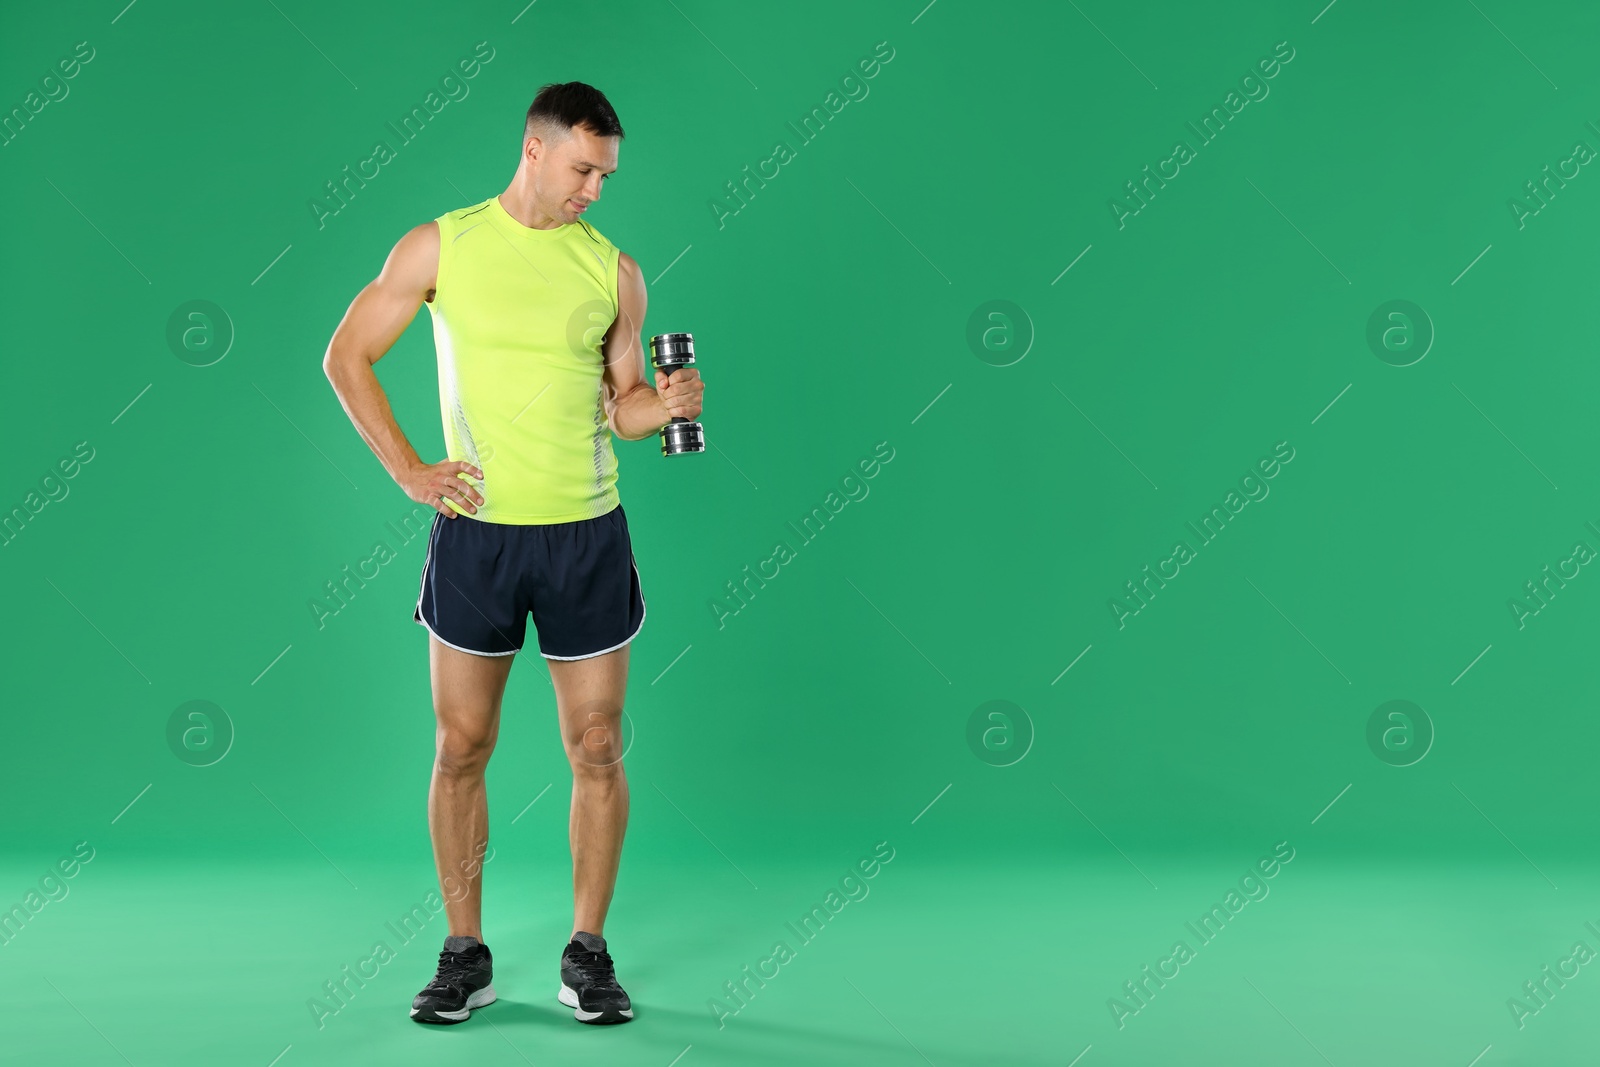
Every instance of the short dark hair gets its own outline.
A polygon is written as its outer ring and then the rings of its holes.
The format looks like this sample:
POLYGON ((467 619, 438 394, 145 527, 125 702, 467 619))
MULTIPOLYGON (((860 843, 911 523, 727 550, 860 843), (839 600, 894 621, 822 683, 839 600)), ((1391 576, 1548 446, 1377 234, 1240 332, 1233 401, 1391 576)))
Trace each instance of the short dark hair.
POLYGON ((604 94, 596 88, 583 82, 574 81, 563 83, 550 83, 541 87, 527 112, 523 140, 531 136, 566 138, 574 127, 584 126, 598 136, 624 138, 625 134, 614 109, 604 94))

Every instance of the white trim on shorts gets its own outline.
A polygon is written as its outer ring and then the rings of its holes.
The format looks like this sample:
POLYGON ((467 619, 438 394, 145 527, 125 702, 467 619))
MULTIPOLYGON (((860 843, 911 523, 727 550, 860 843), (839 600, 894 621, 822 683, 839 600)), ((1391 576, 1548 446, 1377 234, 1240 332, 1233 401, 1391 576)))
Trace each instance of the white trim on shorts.
MULTIPOLYGON (((644 600, 641 579, 640 584, 641 605, 642 609, 641 622, 632 635, 623 641, 606 649, 580 656, 557 656, 541 653, 544 658, 548 659, 566 661, 573 661, 593 658, 616 650, 630 643, 640 633, 647 614, 647 607, 644 600)), ((639 579, 636 562, 630 552, 630 560, 633 567, 635 578, 639 579)))
POLYGON ((430 530, 430 538, 425 554, 424 566, 419 577, 419 590, 417 600, 414 609, 414 621, 421 621, 416 617, 420 616, 420 607, 425 586, 427 569, 432 557, 434 544, 437 534, 439 513, 436 514, 433 526, 430 530))
MULTIPOLYGON (((522 650, 520 648, 504 652, 486 652, 465 648, 447 641, 437 634, 422 616, 421 607, 422 598, 425 587, 427 570, 430 565, 439 526, 436 518, 422 570, 417 601, 414 607, 413 621, 423 626, 439 642, 450 648, 477 656, 494 657, 513 655, 522 650)), ((437 518, 444 518, 441 512, 437 518)))

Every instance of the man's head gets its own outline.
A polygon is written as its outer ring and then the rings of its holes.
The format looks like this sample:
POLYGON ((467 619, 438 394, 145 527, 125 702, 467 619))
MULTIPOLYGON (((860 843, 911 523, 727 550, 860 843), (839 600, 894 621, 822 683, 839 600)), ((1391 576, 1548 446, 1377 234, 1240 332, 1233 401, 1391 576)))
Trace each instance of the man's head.
POLYGON ((603 92, 587 84, 577 81, 542 85, 527 113, 519 166, 540 214, 569 223, 577 219, 587 205, 600 198, 605 177, 617 169, 618 144, 625 135, 616 114, 603 92))

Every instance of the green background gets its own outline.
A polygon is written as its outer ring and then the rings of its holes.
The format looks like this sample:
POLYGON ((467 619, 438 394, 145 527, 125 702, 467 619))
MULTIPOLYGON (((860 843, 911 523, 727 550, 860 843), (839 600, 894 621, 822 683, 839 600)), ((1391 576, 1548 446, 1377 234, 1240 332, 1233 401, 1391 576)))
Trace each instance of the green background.
MULTIPOLYGON (((1522 987, 1600 936, 1592 804, 1599 581, 1584 568, 1521 625, 1509 602, 1582 543, 1600 548, 1600 484, 1593 467, 1595 184, 1586 165, 1520 225, 1510 202, 1582 142, 1600 148, 1595 9, 1556 3, 1034 4, 463 3, 458 5, 112 3, 8 11, 0 110, 16 108, 81 40, 95 55, 0 151, 7 365, 3 510, 21 507, 80 441, 94 454, 3 549, 7 662, 0 907, 17 905, 79 841, 95 855, 0 948, 4 1063, 161 1064, 527 1063, 708 1064, 1580 1064, 1600 1036, 1600 980, 1582 968, 1540 1006, 1522 987), (505 188, 537 86, 575 78, 605 90, 628 133, 592 223, 643 266, 651 300, 644 332, 693 331, 707 390, 705 455, 662 458, 655 439, 616 445, 649 619, 631 649, 631 826, 606 934, 638 1018, 623 1028, 580 1027, 554 999, 571 912, 567 769, 543 661, 519 656, 489 777, 492 834, 484 917, 501 1000, 461 1028, 420 1028, 405 1018, 446 930, 438 916, 407 946, 385 927, 437 889, 425 821, 433 726, 424 630, 411 620, 425 543, 391 533, 414 509, 355 434, 319 366, 333 327, 406 229, 505 188), (880 842, 895 855, 811 944, 786 930, 880 842), (883 441, 895 455, 810 545, 788 531, 883 441), (495 55, 409 144, 388 130, 483 40, 495 55), (1294 454, 1210 544, 1188 530, 1282 441, 1294 454), (1295 54, 1209 145, 1189 130, 1283 41, 1295 54), (809 144, 789 130, 882 42, 895 53, 809 144), (1189 929, 1281 842, 1292 855, 1208 944, 1189 929), (320 1028, 306 1002, 383 940, 397 953, 320 1028), (1110 202, 1182 138, 1196 156, 1120 228, 1110 202), (1195 956, 1120 1027, 1107 1003, 1181 939, 1195 956), (720 1027, 707 1003, 784 939, 796 956, 720 1027), (167 740, 173 714, 195 700, 212 702, 216 762, 191 766, 167 740), (396 157, 320 226, 309 204, 381 139, 396 157), (1124 626, 1109 605, 1182 539, 1196 555, 1124 626), (399 554, 320 627, 309 604, 382 541, 399 554), (797 556, 721 626, 712 603, 786 538, 797 556), (794 157, 720 227, 711 203, 782 140, 794 157), (1368 345, 1369 321, 1394 299, 1422 309, 1397 325, 1428 351, 1368 345), (191 300, 213 303, 211 347, 168 342, 191 300), (1398 699, 1419 711, 1369 742, 1375 712, 1398 699)), ((377 369, 402 427, 429 461, 443 458, 430 323, 422 313, 377 369)))

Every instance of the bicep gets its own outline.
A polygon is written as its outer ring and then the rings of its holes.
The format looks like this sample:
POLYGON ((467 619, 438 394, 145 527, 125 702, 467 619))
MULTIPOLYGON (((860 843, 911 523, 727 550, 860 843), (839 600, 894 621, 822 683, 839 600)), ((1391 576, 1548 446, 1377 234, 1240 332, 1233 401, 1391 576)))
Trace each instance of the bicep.
POLYGON ((618 314, 602 343, 604 396, 608 421, 619 399, 644 384, 644 359, 640 336, 647 303, 647 295, 641 273, 636 263, 624 253, 619 253, 618 278, 618 314))
POLYGON ((439 233, 437 223, 430 222, 412 229, 395 244, 378 276, 357 294, 335 331, 325 360, 363 358, 370 365, 384 355, 404 331, 433 290, 437 268, 439 233))

